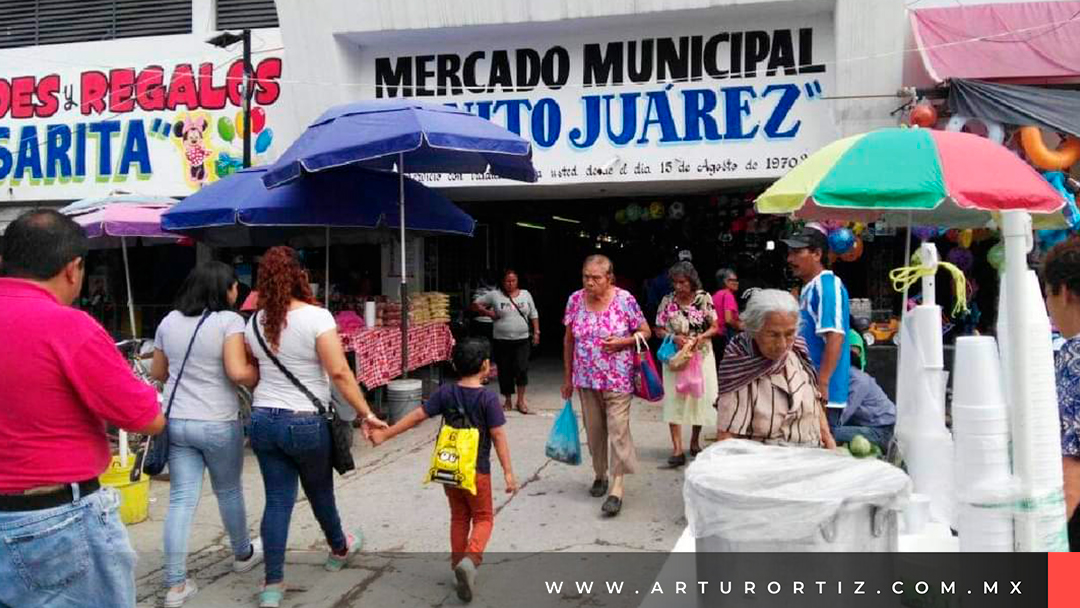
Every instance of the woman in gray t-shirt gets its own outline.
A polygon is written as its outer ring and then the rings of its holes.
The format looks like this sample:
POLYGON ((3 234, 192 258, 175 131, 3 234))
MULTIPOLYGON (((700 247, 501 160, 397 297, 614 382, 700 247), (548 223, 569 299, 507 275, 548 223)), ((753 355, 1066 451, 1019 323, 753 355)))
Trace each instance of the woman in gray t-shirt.
POLYGON ((151 376, 165 383, 164 398, 168 412, 170 495, 164 538, 166 606, 179 606, 198 591, 194 581, 187 577, 186 564, 188 538, 194 514, 199 502, 205 470, 209 469, 211 482, 223 523, 229 535, 234 556, 233 570, 244 573, 262 561, 261 545, 249 538, 241 477, 243 461, 243 432, 239 416, 239 400, 234 383, 252 387, 258 382, 258 368, 248 360, 243 334, 244 320, 232 310, 238 295, 238 284, 233 268, 217 261, 200 265, 189 274, 177 297, 176 307, 157 328, 151 376))
POLYGON ((493 319, 494 358, 498 371, 500 391, 504 398, 504 409, 510 410, 515 389, 517 394, 516 410, 524 414, 530 414, 525 398, 528 381, 528 368, 531 346, 538 345, 540 337, 538 313, 534 300, 529 292, 518 287, 518 274, 513 270, 505 270, 499 290, 492 290, 476 300, 472 306, 474 311, 493 319))

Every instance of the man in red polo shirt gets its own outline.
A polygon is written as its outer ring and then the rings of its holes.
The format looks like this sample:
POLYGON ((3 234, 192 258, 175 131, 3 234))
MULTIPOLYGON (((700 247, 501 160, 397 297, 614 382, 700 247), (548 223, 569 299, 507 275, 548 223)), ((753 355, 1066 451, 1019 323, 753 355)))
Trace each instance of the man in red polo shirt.
POLYGON ((0 605, 24 608, 94 606, 127 607, 135 605, 135 555, 118 514, 119 496, 112 488, 100 488, 97 478, 111 462, 105 422, 143 434, 160 434, 165 424, 154 389, 134 376, 105 330, 88 315, 69 306, 81 292, 87 243, 84 231, 72 219, 50 210, 34 210, 21 215, 4 233, 0 261, 0 470, 0 605))

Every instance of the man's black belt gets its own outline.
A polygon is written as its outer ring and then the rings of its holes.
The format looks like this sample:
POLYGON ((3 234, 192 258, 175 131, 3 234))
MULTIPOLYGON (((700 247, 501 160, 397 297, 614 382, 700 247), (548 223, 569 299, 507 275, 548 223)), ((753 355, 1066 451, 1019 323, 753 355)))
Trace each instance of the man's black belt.
POLYGON ((19 494, 0 494, 0 512, 12 512, 42 510, 56 507, 75 502, 76 496, 72 486, 78 486, 78 497, 82 498, 95 492, 101 487, 98 479, 92 479, 75 484, 58 485, 53 489, 42 491, 35 489, 19 494))

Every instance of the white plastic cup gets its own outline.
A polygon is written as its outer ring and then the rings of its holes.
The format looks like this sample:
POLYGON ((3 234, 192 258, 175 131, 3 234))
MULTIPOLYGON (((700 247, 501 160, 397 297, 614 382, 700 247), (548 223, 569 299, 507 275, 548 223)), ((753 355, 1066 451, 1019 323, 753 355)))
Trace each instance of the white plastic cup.
POLYGON ((929 497, 925 495, 915 493, 910 495, 909 501, 903 512, 903 518, 905 534, 921 534, 930 519, 931 515, 930 506, 931 502, 929 497))
POLYGON ((366 328, 372 328, 376 326, 376 301, 370 300, 365 302, 364 309, 364 320, 366 328))
POLYGON ((1001 364, 995 338, 987 336, 965 336, 956 339, 953 369, 953 399, 954 409, 957 405, 1006 406, 1004 388, 1001 382, 1001 364))
POLYGON ((1000 435, 1008 437, 1009 429, 1008 411, 1004 405, 994 406, 959 405, 954 403, 952 407, 952 416, 954 435, 959 436, 981 436, 985 435, 994 436, 1000 435))

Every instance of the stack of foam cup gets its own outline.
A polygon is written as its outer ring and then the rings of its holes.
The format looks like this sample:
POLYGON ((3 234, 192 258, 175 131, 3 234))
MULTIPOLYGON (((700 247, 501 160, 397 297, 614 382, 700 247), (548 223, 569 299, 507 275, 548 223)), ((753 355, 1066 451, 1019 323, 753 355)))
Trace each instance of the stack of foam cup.
POLYGON ((1000 364, 996 342, 993 337, 973 336, 957 338, 955 352, 952 414, 958 511, 957 522, 961 552, 1012 552, 1014 544, 1013 513, 1012 505, 1013 485, 1011 465, 1009 414, 1000 377, 1000 364))
POLYGON ((1019 493, 1014 511, 1014 526, 1021 526, 1037 539, 1035 547, 1040 551, 1067 551, 1067 530, 1065 526, 1060 430, 1050 324, 1035 271, 1026 270, 1023 296, 1027 300, 1023 324, 1019 327, 1012 327, 1006 321, 1009 317, 1005 289, 1000 294, 998 330, 1006 389, 1016 373, 1022 374, 1026 380, 1026 390, 1020 403, 1010 403, 1010 408, 1023 408, 1026 413, 1026 424, 1018 425, 1011 421, 1014 475, 1019 493), (1010 337, 1013 331, 1026 335, 1027 352, 1018 352, 1010 337), (1016 457, 1020 447, 1026 456, 1016 457))

